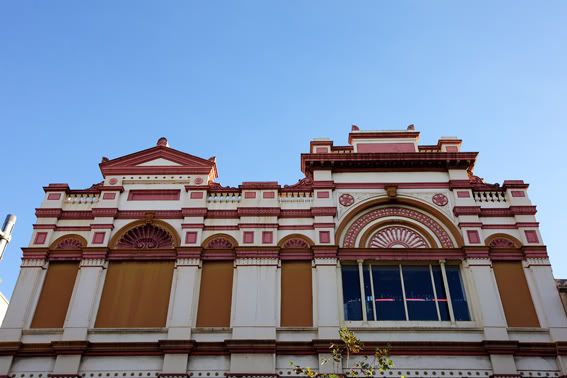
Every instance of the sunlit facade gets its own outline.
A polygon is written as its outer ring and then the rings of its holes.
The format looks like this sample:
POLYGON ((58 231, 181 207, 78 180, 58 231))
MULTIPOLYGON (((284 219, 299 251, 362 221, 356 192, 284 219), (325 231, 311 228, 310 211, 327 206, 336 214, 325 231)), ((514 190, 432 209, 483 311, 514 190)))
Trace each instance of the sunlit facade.
POLYGON ((384 376, 429 377, 567 377, 567 320, 528 193, 528 185, 520 180, 506 180, 500 185, 486 183, 472 172, 478 153, 461 151, 461 139, 442 137, 436 145, 419 145, 419 134, 412 126, 400 131, 363 131, 353 126, 347 146, 337 146, 329 139, 314 139, 300 159, 304 178, 292 186, 271 182, 244 182, 236 188, 217 184, 216 158, 203 159, 171 148, 164 137, 154 147, 113 159, 103 158, 100 167, 104 180, 87 189, 75 190, 64 184, 49 184, 38 210, 29 246, 23 249, 21 271, 0 332, 0 376, 13 378, 128 377, 296 377, 288 361, 315 368, 329 355, 328 344, 337 338, 338 327, 347 326, 363 339, 367 353, 388 344, 396 367, 384 376))

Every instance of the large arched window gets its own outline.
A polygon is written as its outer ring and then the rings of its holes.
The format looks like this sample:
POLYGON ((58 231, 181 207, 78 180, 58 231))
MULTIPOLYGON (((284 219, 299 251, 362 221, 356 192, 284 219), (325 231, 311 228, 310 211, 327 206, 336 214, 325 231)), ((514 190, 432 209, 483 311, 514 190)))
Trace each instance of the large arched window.
POLYGON ((174 260, 154 256, 160 256, 155 252, 173 250, 178 244, 178 238, 174 230, 164 222, 154 221, 150 222, 136 222, 127 226, 111 240, 111 256, 114 251, 121 251, 118 258, 109 262, 102 294, 95 324, 96 328, 147 328, 164 327, 166 323, 174 266, 174 260))

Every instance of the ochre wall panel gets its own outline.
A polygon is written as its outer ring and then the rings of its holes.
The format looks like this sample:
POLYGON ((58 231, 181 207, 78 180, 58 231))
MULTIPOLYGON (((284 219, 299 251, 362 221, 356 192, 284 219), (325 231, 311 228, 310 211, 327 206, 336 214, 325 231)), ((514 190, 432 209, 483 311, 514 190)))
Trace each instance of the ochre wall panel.
POLYGON ((233 275, 234 270, 232 261, 205 261, 202 265, 199 301, 196 325, 198 327, 230 327, 233 275))
POLYGON ((96 320, 95 327, 100 328, 149 328, 164 327, 166 324, 170 294, 174 267, 174 263, 169 261, 151 262, 145 261, 143 262, 110 262, 106 275, 103 291, 96 320))
POLYGON ((312 270, 311 261, 285 261, 281 263, 281 327, 311 327, 313 323, 312 306, 312 270))
POLYGON ((78 262, 53 262, 49 264, 38 303, 34 315, 30 328, 63 328, 64 323, 74 286, 79 266, 78 262))
POLYGON ((501 300, 504 310, 508 326, 511 327, 540 327, 538 319, 521 262, 493 262, 493 268, 496 279, 501 300))

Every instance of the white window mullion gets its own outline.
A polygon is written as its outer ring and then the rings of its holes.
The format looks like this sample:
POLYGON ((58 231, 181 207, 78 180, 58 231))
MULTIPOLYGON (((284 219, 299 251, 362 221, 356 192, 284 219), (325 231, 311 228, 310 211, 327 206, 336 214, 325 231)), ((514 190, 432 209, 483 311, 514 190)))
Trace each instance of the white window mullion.
POLYGON ((377 320, 376 304, 375 291, 374 287, 372 270, 372 266, 373 265, 369 264, 369 270, 370 284, 371 288, 372 300, 373 310, 374 320, 377 320))
POLYGON ((409 313, 408 311, 406 298, 405 287, 404 282, 402 265, 400 264, 399 263, 399 268, 401 283, 402 289, 403 301, 405 312, 406 321, 410 320, 409 319, 409 313))
POLYGON ((453 309, 451 297, 445 268, 445 260, 441 260, 439 261, 440 265, 443 279, 443 282, 445 289, 447 300, 450 318, 451 322, 455 324, 455 319, 453 309))
POLYGON ((357 260, 358 264, 359 277, 360 283, 361 305, 363 321, 367 322, 366 304, 366 300, 364 284, 363 271, 363 260, 357 260))
POLYGON ((432 266, 430 263, 429 266, 431 280, 434 296, 435 303, 437 312, 438 320, 439 321, 441 321, 441 317, 440 312, 438 298, 437 296, 435 282, 433 273, 432 266))

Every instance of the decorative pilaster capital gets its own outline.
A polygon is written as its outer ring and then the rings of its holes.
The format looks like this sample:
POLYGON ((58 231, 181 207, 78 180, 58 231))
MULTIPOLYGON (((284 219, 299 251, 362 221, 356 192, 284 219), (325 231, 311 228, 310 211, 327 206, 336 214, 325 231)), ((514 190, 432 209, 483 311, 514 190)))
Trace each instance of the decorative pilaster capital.
POLYGON ((46 265, 46 260, 43 258, 24 258, 21 264, 21 268, 42 268, 46 265))
POLYGON ((277 257, 245 257, 243 258, 238 258, 234 261, 236 266, 278 266, 279 260, 277 257))
POLYGON ((81 268, 88 267, 95 267, 106 268, 108 263, 105 259, 101 258, 83 258, 81 261, 80 266, 81 268))
POLYGON ((200 266, 200 262, 201 262, 200 258, 178 258, 176 261, 175 265, 176 267, 193 266, 200 266))
POLYGON ((314 262, 314 264, 316 267, 321 266, 337 266, 337 263, 338 261, 336 257, 317 257, 313 260, 314 262))

